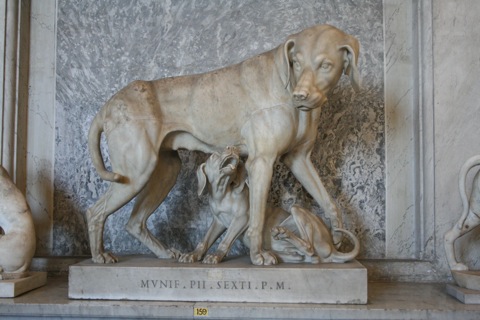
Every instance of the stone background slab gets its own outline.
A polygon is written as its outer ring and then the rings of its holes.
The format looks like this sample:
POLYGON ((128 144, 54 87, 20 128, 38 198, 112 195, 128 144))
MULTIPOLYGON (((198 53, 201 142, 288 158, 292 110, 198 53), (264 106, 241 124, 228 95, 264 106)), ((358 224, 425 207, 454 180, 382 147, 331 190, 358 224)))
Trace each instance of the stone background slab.
MULTIPOLYGON (((362 244, 361 258, 384 258, 385 236, 385 166, 383 38, 383 1, 222 1, 70 1, 58 0, 57 14, 55 157, 53 243, 52 254, 57 255, 84 255, 89 253, 84 213, 106 189, 107 184, 100 180, 90 162, 86 141, 89 125, 95 113, 109 97, 133 79, 150 79, 208 71, 238 62, 279 45, 289 35, 315 24, 330 23, 357 37, 362 44, 359 65, 365 89, 356 95, 344 78, 324 108, 316 146, 312 158, 327 188, 341 208, 346 227, 358 235, 362 244)), ((181 250, 192 250, 207 229, 210 220, 205 200, 196 198, 194 168, 206 159, 204 154, 182 152, 184 167, 172 192, 148 222, 148 227, 164 242, 181 250)), ((304 204, 322 216, 322 211, 281 163, 276 163, 270 202, 288 209, 294 203, 304 204)), ((131 203, 108 219, 105 235, 105 248, 121 254, 148 253, 147 249, 129 235, 124 228, 132 207, 131 203)), ((242 245, 235 245, 233 254, 246 252, 242 245)))

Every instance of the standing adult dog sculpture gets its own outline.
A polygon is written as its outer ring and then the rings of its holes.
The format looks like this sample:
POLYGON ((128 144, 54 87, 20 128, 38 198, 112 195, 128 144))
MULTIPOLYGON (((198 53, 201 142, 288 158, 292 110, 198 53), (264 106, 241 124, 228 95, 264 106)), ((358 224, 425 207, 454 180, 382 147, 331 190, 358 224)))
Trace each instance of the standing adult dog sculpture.
POLYGON ((107 192, 86 212, 93 261, 99 263, 117 262, 112 254, 104 252, 102 239, 105 219, 136 196, 136 201, 126 229, 160 258, 173 258, 176 252, 167 248, 146 229, 146 220, 162 202, 175 183, 181 165, 177 149, 199 150, 208 153, 222 150, 226 145, 236 146, 247 159, 246 166, 250 181, 250 220, 248 232, 251 241, 250 256, 252 263, 259 265, 276 263, 276 256, 262 249, 262 233, 265 217, 265 209, 275 160, 280 157, 315 200, 322 206, 334 227, 342 227, 341 214, 323 185, 310 159, 316 136, 321 107, 327 100, 327 95, 336 84, 343 73, 348 74, 356 91, 360 81, 357 66, 359 43, 355 38, 330 25, 318 25, 291 36, 285 43, 272 50, 231 66, 204 74, 185 76, 149 81, 134 81, 117 93, 106 103, 93 120, 89 135, 89 147, 93 163, 102 179, 113 182, 107 192), (105 169, 99 146, 102 131, 106 135, 113 172, 105 169))

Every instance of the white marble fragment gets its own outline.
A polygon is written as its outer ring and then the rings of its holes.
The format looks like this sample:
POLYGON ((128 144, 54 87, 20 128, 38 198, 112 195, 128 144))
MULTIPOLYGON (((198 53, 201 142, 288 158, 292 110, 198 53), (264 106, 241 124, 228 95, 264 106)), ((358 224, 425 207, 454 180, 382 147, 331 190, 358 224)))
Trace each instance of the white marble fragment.
POLYGON ((35 251, 36 244, 35 231, 33 222, 30 210, 24 196, 11 180, 6 170, 0 166, 0 228, 4 231, 0 238, 0 279, 17 278, 23 277, 28 269, 35 251))

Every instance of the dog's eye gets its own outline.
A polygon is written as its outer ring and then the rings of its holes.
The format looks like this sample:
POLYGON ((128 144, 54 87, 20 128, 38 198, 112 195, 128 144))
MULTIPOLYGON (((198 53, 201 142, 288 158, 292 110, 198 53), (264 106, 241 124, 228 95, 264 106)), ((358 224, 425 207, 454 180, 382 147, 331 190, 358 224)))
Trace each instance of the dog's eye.
POLYGON ((323 62, 320 66, 320 70, 323 72, 327 72, 331 70, 332 66, 333 66, 332 63, 328 62, 323 62))

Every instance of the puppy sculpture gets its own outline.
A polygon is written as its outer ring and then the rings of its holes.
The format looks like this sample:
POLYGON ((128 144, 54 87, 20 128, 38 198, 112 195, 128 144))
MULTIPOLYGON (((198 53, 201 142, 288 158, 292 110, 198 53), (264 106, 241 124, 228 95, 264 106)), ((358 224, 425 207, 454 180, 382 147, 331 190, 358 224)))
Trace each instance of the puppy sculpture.
POLYGON ((244 168, 241 163, 239 155, 234 147, 227 147, 222 154, 216 152, 211 155, 205 163, 201 164, 197 170, 198 186, 198 196, 208 193, 210 210, 214 219, 209 229, 202 242, 199 243, 193 252, 181 255, 178 261, 189 263, 201 260, 208 250, 217 239, 221 235, 227 230, 225 236, 218 246, 215 252, 206 256, 203 260, 204 263, 214 264, 220 262, 229 251, 234 241, 245 231, 248 226, 249 216, 249 191, 246 185, 246 176, 244 168))
MULTIPOLYGON (((198 244, 194 251, 180 256, 179 261, 189 263, 201 260, 205 254, 216 240, 226 230, 226 234, 214 252, 205 256, 203 263, 214 264, 219 263, 227 254, 235 240, 240 237, 246 246, 250 246, 249 238, 243 234, 248 225, 249 215, 249 193, 245 171, 236 149, 228 146, 222 154, 214 153, 197 169, 198 185, 199 196, 208 191, 210 210, 213 215, 214 219, 202 242, 198 244)), ((359 254, 359 241, 353 234, 340 228, 335 230, 346 234, 353 242, 354 248, 351 252, 345 253, 338 252, 335 248, 331 234, 322 220, 309 211, 299 206, 293 205, 290 214, 280 208, 267 207, 266 226, 262 235, 265 247, 272 250, 280 262, 298 263, 303 262, 317 263, 334 262, 346 262, 354 259, 359 254)))
POLYGON ((33 256, 35 252, 36 243, 34 226, 29 207, 23 195, 10 178, 6 170, 0 166, 0 227, 3 232, 0 236, 0 279, 20 278, 26 276, 33 256))
POLYGON ((327 95, 335 87, 343 72, 350 77, 353 87, 358 90, 360 82, 357 66, 359 43, 355 38, 330 25, 318 25, 291 36, 284 43, 272 50, 231 66, 204 74, 176 77, 150 81, 134 81, 114 95, 101 109, 92 121, 88 141, 93 164, 102 179, 113 182, 107 191, 86 213, 92 258, 95 263, 116 263, 117 258, 103 249, 103 231, 106 218, 136 196, 136 201, 126 229, 160 258, 174 258, 176 254, 156 239, 146 227, 147 219, 163 201, 175 183, 181 165, 177 150, 182 149, 202 151, 208 153, 220 151, 227 145, 237 146, 243 156, 249 156, 246 163, 250 184, 250 210, 249 236, 251 241, 250 256, 252 263, 259 265, 277 263, 275 256, 263 248, 262 237, 265 221, 266 203, 276 159, 281 158, 305 188, 321 206, 334 227, 342 227, 341 214, 323 185, 310 158, 316 137, 321 108, 327 100, 327 95), (100 137, 103 131, 106 135, 112 170, 106 171, 100 150, 100 137))

